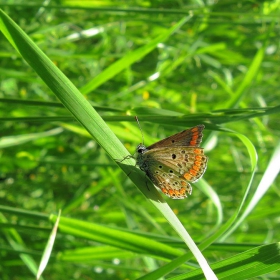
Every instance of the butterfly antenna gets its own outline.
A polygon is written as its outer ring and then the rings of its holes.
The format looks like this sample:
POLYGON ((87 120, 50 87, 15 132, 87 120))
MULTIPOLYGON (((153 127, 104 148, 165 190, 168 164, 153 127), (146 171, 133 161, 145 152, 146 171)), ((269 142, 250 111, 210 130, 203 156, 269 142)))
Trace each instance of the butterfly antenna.
POLYGON ((142 138, 142 143, 144 146, 144 138, 142 129, 140 125, 140 123, 137 116, 135 116, 135 118, 137 122, 139 128, 141 132, 142 138))

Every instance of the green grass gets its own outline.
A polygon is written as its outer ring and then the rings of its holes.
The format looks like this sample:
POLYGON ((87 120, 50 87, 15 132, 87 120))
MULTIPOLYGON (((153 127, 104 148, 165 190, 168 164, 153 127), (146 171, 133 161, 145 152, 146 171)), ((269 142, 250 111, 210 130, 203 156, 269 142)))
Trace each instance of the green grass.
POLYGON ((54 279, 156 279, 163 277, 174 279, 212 279, 215 272, 218 279, 250 279, 263 275, 268 278, 279 277, 279 216, 279 163, 280 157, 279 134, 279 51, 278 47, 280 6, 276 2, 222 2, 203 7, 202 2, 143 2, 143 6, 132 2, 105 2, 100 7, 94 2, 64 1, 58 6, 53 2, 44 7, 38 2, 11 1, 1 3, 3 10, 0 14, 1 41, 0 64, 1 81, 0 104, 1 135, 0 142, 0 248, 1 256, 0 271, 1 279, 34 279, 41 261, 47 264, 42 277, 54 279), (202 144, 209 159, 208 167, 202 179, 193 185, 193 194, 185 200, 172 200, 159 193, 136 166, 133 159, 121 160, 135 149, 141 140, 141 133, 134 118, 135 114, 139 117, 146 145, 202 122, 206 127, 202 144), (57 236, 52 229, 61 208, 57 236))

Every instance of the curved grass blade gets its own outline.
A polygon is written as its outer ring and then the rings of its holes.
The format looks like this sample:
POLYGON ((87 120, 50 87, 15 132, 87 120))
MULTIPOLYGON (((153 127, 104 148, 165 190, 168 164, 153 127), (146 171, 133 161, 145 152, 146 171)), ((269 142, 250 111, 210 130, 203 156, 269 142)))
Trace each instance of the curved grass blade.
MULTIPOLYGON (((218 279, 230 280, 235 279, 243 280, 248 279, 252 279, 256 277, 276 271, 280 269, 280 246, 279 242, 271 244, 257 247, 246 251, 229 258, 216 263, 212 264, 213 269, 218 277, 218 279)), ((172 280, 191 279, 193 280, 197 279, 204 279, 201 269, 194 270, 195 271, 177 276, 168 279, 172 280)))
POLYGON ((230 235, 246 218, 251 212, 267 191, 272 185, 273 182, 276 178, 280 171, 280 144, 278 144, 273 154, 265 172, 253 196, 249 202, 241 216, 231 229, 229 230, 223 238, 224 239, 230 235))
POLYGON ((59 213, 48 241, 40 263, 36 278, 38 280, 42 274, 49 260, 53 247, 57 231, 60 217, 61 213, 61 210, 59 210, 59 213))

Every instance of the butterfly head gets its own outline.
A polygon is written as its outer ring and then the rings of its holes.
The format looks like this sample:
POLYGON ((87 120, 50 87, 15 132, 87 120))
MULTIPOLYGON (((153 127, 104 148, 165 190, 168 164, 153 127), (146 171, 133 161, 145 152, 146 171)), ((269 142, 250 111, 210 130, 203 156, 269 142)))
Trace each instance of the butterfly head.
POLYGON ((139 144, 136 149, 136 152, 139 154, 144 154, 147 150, 146 146, 142 144, 139 144))

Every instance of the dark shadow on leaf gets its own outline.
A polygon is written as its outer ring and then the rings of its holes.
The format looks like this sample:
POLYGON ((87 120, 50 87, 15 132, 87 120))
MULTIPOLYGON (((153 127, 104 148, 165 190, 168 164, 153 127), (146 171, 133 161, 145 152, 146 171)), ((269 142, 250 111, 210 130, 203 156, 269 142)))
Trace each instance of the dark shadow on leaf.
POLYGON ((165 203, 167 202, 164 200, 159 192, 143 171, 142 171, 137 167, 134 165, 130 165, 126 164, 123 162, 117 162, 117 163, 120 167, 137 187, 146 197, 147 198, 158 202, 165 203))

